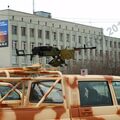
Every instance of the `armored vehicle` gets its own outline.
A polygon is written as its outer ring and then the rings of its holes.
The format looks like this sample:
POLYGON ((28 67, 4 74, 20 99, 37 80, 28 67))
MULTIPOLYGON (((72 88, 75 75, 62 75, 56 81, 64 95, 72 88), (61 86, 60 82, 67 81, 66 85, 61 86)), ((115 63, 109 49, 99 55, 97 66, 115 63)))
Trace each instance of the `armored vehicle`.
POLYGON ((42 67, 37 65, 38 66, 33 66, 13 68, 1 68, 0 71, 0 120, 120 120, 120 76, 96 75, 64 75, 59 71, 52 69, 46 69, 42 67), (7 87, 5 88, 2 87, 7 87))

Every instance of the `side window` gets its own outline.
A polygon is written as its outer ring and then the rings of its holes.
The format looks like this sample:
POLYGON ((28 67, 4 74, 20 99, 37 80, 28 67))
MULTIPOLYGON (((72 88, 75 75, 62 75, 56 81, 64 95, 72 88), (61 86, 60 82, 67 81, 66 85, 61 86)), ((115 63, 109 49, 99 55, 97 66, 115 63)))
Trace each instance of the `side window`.
POLYGON ((118 104, 120 105, 120 82, 118 81, 112 83, 116 96, 118 104))
POLYGON ((79 84, 80 101, 80 105, 84 107, 85 106, 107 106, 112 105, 112 101, 110 91, 108 85, 108 83, 103 81, 104 82, 99 81, 101 82, 94 81, 90 81, 86 82, 87 81, 83 82, 85 81, 80 81, 79 84))
MULTIPOLYGON (((4 100, 20 100, 21 99, 19 94, 15 91, 11 92, 4 100)), ((8 86, 0 86, 0 98, 5 96, 12 88, 8 86)))
MULTIPOLYGON (((36 103, 40 101, 40 100, 50 88, 53 84, 55 81, 38 81, 40 82, 36 82, 32 83, 32 85, 30 95, 30 99, 29 97, 30 102, 36 103)), ((63 103, 63 97, 62 92, 61 83, 57 83, 57 84, 44 101, 44 103, 63 103)))

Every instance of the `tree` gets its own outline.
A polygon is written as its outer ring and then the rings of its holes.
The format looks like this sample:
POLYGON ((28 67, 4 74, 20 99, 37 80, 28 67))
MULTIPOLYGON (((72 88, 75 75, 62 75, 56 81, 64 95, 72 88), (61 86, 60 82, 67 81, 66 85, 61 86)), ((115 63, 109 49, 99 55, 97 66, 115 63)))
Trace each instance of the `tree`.
POLYGON ((95 59, 91 59, 86 61, 77 61, 79 62, 74 61, 73 64, 68 64, 67 69, 68 67, 67 71, 64 72, 67 73, 80 74, 80 70, 83 69, 88 69, 88 73, 90 74, 94 74, 107 75, 120 75, 120 66, 119 61, 118 61, 114 58, 104 54, 102 56, 98 55, 100 56, 95 59))

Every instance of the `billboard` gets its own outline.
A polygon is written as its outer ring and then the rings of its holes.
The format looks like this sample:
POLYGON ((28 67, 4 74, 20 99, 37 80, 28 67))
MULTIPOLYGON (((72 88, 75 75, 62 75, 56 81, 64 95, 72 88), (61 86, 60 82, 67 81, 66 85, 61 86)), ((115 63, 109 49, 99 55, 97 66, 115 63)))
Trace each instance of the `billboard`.
POLYGON ((8 47, 8 20, 0 20, 0 47, 8 47))

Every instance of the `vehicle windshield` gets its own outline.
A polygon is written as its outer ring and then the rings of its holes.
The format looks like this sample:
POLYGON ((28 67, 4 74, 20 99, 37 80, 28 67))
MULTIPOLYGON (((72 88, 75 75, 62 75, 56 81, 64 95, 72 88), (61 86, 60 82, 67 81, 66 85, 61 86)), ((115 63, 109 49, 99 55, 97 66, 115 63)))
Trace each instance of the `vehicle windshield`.
MULTIPOLYGON (((30 95, 30 100, 29 98, 30 102, 34 102, 35 103, 39 102, 42 97, 43 96, 44 96, 47 91, 48 93, 48 91, 55 81, 51 80, 47 81, 41 81, 32 83, 30 95)), ((63 103, 63 97, 62 93, 61 82, 57 83, 56 85, 44 101, 46 103, 63 103)))

